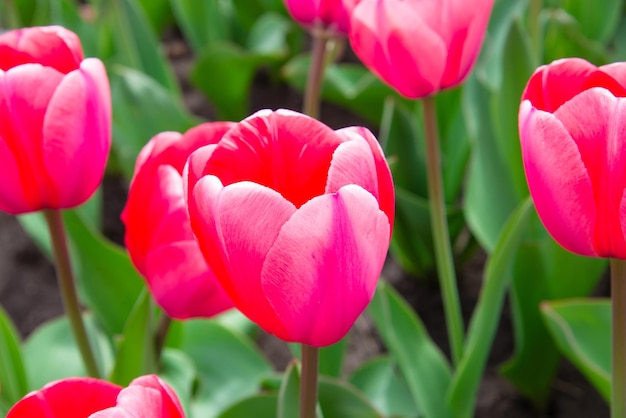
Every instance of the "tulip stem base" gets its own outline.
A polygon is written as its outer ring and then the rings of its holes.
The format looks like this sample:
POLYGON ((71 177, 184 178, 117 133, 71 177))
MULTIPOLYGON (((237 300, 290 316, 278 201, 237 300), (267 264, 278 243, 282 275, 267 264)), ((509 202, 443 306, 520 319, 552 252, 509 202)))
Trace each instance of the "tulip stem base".
POLYGON ((300 396, 300 418, 316 418, 316 413, 318 386, 318 371, 319 349, 302 343, 301 352, 302 366, 301 373, 300 396))
POLYGON ((611 414, 611 418, 626 418, 626 260, 614 259, 610 259, 611 275, 612 315, 612 381, 611 414))
POLYGON ((464 334, 456 276, 450 241, 443 184, 440 153, 435 100, 432 95, 423 99, 423 111, 426 155, 427 177, 429 200, 429 208, 439 282, 441 287, 452 360, 454 365, 458 365, 462 355, 464 334))
POLYGON ((58 281, 66 314, 70 323, 71 328, 87 372, 89 376, 99 378, 100 374, 93 352, 91 348, 81 314, 74 277, 72 270, 66 236, 61 211, 57 210, 44 210, 43 213, 49 229, 50 237, 55 260, 58 281))

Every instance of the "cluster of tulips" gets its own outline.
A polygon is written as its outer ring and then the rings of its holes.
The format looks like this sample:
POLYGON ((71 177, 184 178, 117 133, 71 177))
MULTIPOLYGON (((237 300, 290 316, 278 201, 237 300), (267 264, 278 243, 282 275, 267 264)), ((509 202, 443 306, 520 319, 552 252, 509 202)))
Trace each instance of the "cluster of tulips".
MULTIPOLYGON (((144 278, 155 301, 169 317, 177 319, 208 318, 234 307, 267 332, 283 340, 303 344, 303 392, 301 396, 301 417, 315 417, 315 384, 304 384, 317 348, 332 345, 343 338, 372 299, 386 257, 394 222, 394 187, 389 166, 375 136, 363 126, 334 130, 315 119, 319 98, 319 81, 311 83, 304 114, 288 110, 262 110, 239 122, 208 122, 182 133, 164 132, 149 140, 138 157, 122 219, 126 227, 125 244, 134 265, 144 278)), ((64 299, 78 342, 86 338, 67 266, 60 210, 79 206, 93 194, 103 178, 111 142, 111 98, 106 70, 97 58, 84 58, 78 36, 59 26, 22 28, 0 36, 0 210, 14 215, 43 210, 58 246, 55 250, 64 299)), ((600 67, 573 57, 538 68, 520 98, 519 129, 524 166, 535 208, 548 231, 565 249, 581 255, 612 258, 614 282, 626 279, 617 275, 626 256, 626 172, 624 168, 626 128, 626 65, 621 62, 600 67)), ((436 126, 427 114, 434 109, 432 95, 463 83, 477 59, 494 1, 340 0, 317 1, 287 0, 286 6, 293 18, 310 29, 313 37, 347 36, 358 58, 379 77, 408 99, 424 99, 430 202, 438 269, 444 292, 452 355, 457 360, 461 355, 462 331, 442 193, 436 126)), ((156 375, 140 376, 125 388, 91 377, 77 377, 54 382, 26 396, 11 409, 7 417, 183 417, 183 409, 174 391, 156 375)), ((624 416, 626 368, 622 361, 614 365, 613 408, 617 418, 624 416)), ((96 369, 87 344, 80 347, 88 369, 96 369)), ((616 329, 614 339, 626 338, 626 329, 616 329)), ((614 298, 615 310, 625 304, 614 298)))

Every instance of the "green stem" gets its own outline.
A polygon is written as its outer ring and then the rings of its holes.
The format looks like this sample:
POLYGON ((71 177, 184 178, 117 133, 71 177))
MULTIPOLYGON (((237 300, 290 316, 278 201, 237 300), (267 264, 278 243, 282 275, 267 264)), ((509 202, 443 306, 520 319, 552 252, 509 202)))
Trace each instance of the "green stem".
POLYGON ((426 159, 430 214, 438 275, 442 293, 447 327, 453 364, 458 365, 462 354, 463 346, 463 336, 464 332, 453 259, 449 236, 440 157, 436 110, 434 97, 430 96, 423 99, 423 110, 426 150, 426 159))
POLYGON ((611 275, 612 315, 612 381, 611 414, 611 418, 626 418, 626 260, 610 259, 611 275))
POLYGON ((529 29, 535 60, 534 67, 539 66, 543 61, 543 48, 541 24, 540 17, 543 6, 543 0, 531 0, 529 10, 529 29))
POLYGON ((304 98, 303 111, 306 114, 314 118, 319 119, 320 109, 320 99, 321 89, 326 63, 326 51, 328 39, 328 34, 319 26, 312 31, 312 38, 313 42, 311 54, 311 59, 304 98))
POLYGON ((171 326, 172 320, 167 313, 163 312, 160 316, 155 335, 155 355, 157 366, 159 362, 161 357, 161 356, 165 343, 170 326, 171 326))
POLYGON ((317 381, 318 375, 318 365, 319 349, 315 347, 304 344, 302 344, 301 354, 302 362, 301 376, 300 395, 300 418, 316 418, 316 411, 318 387, 317 381))
POLYGON ((58 280, 66 314, 69 320, 72 331, 84 363, 87 372, 90 376, 98 378, 100 375, 96 361, 91 348, 82 318, 76 290, 74 277, 72 271, 62 215, 59 210, 44 210, 43 214, 45 218, 49 229, 55 260, 58 280))

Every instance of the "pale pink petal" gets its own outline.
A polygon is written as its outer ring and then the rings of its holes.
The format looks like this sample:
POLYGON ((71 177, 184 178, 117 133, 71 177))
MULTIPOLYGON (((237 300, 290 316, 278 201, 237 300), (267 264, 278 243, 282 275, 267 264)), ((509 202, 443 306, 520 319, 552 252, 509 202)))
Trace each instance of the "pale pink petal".
POLYGON ((49 383, 40 390, 29 393, 9 411, 7 418, 85 418, 97 411, 115 405, 117 395, 122 388, 118 386, 108 382, 91 378, 84 377, 82 378, 71 378, 49 383))
POLYGON ((111 144, 111 100, 105 68, 98 59, 87 59, 81 64, 81 68, 65 76, 52 98, 45 116, 43 128, 43 142, 44 164, 56 189, 52 198, 57 200, 50 203, 56 208, 68 208, 81 204, 91 196, 102 180, 111 144))
MULTIPOLYGON (((617 62, 609 64, 599 67, 599 70, 609 75, 615 79, 625 90, 626 88, 626 62, 617 62)), ((617 96, 624 97, 624 94, 616 94, 616 92, 612 92, 617 96)))
POLYGON ((522 153, 528 185, 537 211, 546 228, 556 241, 568 250, 578 254, 592 256, 596 255, 594 247, 594 229, 597 215, 594 195, 588 171, 584 164, 578 147, 561 122, 551 114, 533 108, 527 99, 521 104, 519 120, 522 153))
POLYGON ((324 193, 327 173, 334 150, 342 142, 332 129, 312 118, 298 113, 284 110, 272 111, 261 111, 247 118, 226 133, 209 159, 203 173, 218 176, 224 185, 245 181, 249 181, 266 186, 278 192, 286 199, 298 207, 315 196, 324 193))
POLYGON ((189 204, 189 211, 192 227, 205 257, 236 307, 243 313, 266 330, 276 335, 284 335, 283 325, 262 295, 260 275, 262 265, 282 226, 297 209, 275 191, 260 185, 248 182, 237 183, 224 187, 216 176, 205 176, 196 183, 189 204))
POLYGON ((51 98, 62 79, 62 74, 53 69, 34 64, 25 64, 7 71, 0 80, 0 137, 4 143, 3 148, 9 152, 0 154, 0 163, 7 168, 7 177, 12 179, 11 184, 4 182, 0 186, 0 201, 6 201, 5 207, 12 213, 22 213, 21 209, 38 210, 49 206, 54 191, 48 174, 44 167, 42 153, 42 128, 44 116, 51 98), (12 167, 18 170, 9 174, 12 167), (33 89, 34 84, 39 88, 33 89))
POLYGON ((163 245, 150 251, 145 262, 145 275, 150 291, 154 298, 170 317, 178 319, 184 319, 198 317, 211 317, 227 309, 232 307, 232 303, 215 276, 208 266, 195 240, 189 240, 163 245))
POLYGON ((350 139, 360 138, 365 140, 369 146, 371 154, 374 159, 377 181, 376 193, 368 189, 378 200, 381 210, 387 214, 391 226, 394 222, 395 200, 394 184, 389 166, 387 163, 381 147, 374 135, 367 128, 361 127, 350 127, 336 131, 338 135, 350 139))
POLYGON ((560 121, 571 136, 578 148, 592 185, 597 214, 595 220, 594 245, 596 254, 608 257, 626 258, 626 243, 621 232, 621 221, 619 217, 623 190, 626 189, 626 149, 623 145, 626 137, 626 111, 625 100, 616 98, 604 88, 592 88, 581 93, 562 106, 553 115, 560 121))
POLYGON ((351 184, 355 184, 360 186, 369 192, 378 199, 379 195, 378 188, 378 182, 375 161, 368 143, 356 133, 349 131, 345 131, 337 133, 350 139, 346 142, 342 143, 335 151, 329 170, 325 193, 335 193, 343 186, 351 184))
POLYGON ((355 185, 348 185, 335 194, 319 196, 301 207, 282 228, 263 265, 262 276, 263 292, 290 333, 282 339, 317 346, 323 346, 335 343, 347 333, 358 316, 371 300, 386 256, 390 226, 386 215, 379 209, 377 201, 370 193, 355 185))

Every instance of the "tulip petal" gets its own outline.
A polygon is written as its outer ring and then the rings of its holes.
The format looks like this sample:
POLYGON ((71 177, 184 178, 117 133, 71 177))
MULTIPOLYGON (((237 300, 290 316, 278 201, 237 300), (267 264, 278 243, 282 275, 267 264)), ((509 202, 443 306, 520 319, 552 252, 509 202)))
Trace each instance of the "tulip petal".
POLYGON ((131 382, 129 386, 121 391, 117 398, 117 406, 100 411, 90 416, 90 418, 151 418, 155 417, 162 418, 184 418, 184 414, 183 409, 176 395, 171 388, 155 375, 149 375, 140 377, 131 382))
POLYGON ((280 336, 285 334, 283 326, 262 294, 260 277, 262 265, 282 226, 296 210, 295 206, 275 191, 260 185, 248 182, 237 183, 224 187, 216 176, 205 176, 196 183, 189 204, 189 211, 192 227, 208 264, 213 270, 236 307, 252 320, 271 333, 280 336))
POLYGON ((325 193, 335 193, 343 186, 351 184, 355 184, 360 186, 369 192, 378 199, 379 195, 376 165, 368 143, 361 137, 357 134, 351 131, 345 131, 340 133, 351 139, 338 146, 333 155, 328 175, 325 193))
POLYGON ((539 216, 549 232, 557 242, 570 251, 578 254, 592 256, 596 255, 593 245, 593 230, 597 214, 591 181, 577 145, 561 122, 551 114, 534 108, 526 99, 521 105, 519 119, 521 145, 525 171, 530 191, 539 216))
POLYGON ((36 27, 10 31, 0 35, 0 69, 7 70, 16 66, 28 63, 37 63, 47 67, 51 67, 64 74, 77 69, 83 58, 82 48, 78 36, 72 32, 60 26, 50 26, 46 27, 36 27))
POLYGON ((602 71, 592 64, 580 58, 569 58, 555 61, 549 65, 545 65, 537 69, 529 81, 522 96, 522 100, 529 99, 535 108, 541 110, 553 113, 562 105, 580 93, 593 87, 603 87, 609 90, 616 96, 626 96, 626 88, 607 72, 602 71))
POLYGON ((316 346, 333 344, 343 337, 372 298, 386 256, 390 226, 386 215, 379 209, 377 201, 370 193, 355 185, 347 185, 334 194, 319 196, 302 206, 282 228, 263 265, 262 276, 263 291, 278 315, 290 331, 288 340, 316 346))
POLYGON ((63 78, 62 74, 50 68, 42 67, 37 64, 27 64, 12 69, 4 73, 0 73, 0 140, 3 144, 0 156, 0 164, 3 168, 3 180, 0 184, 0 209, 16 214, 42 209, 48 204, 52 195, 50 179, 43 166, 42 155, 42 137, 41 128, 46 110, 53 94, 63 78))
POLYGON ((245 181, 250 181, 271 188, 298 207, 315 196, 324 193, 328 169, 334 150, 342 142, 332 129, 316 120, 305 115, 285 110, 271 111, 263 110, 247 118, 225 134, 207 164, 203 173, 218 176, 224 185, 245 181))
POLYGON ((81 69, 69 73, 62 81, 50 102, 43 124, 43 140, 44 164, 56 188, 56 201, 54 207, 72 207, 82 203, 90 197, 101 182, 109 152, 111 141, 111 102, 106 72, 102 63, 96 59, 86 59, 81 65, 81 69))
POLYGON ((90 378, 69 378, 59 381, 50 383, 40 390, 32 392, 22 399, 9 411, 7 418, 85 418, 98 411, 115 405, 118 394, 122 388, 118 386, 108 382, 90 378))
POLYGON ((145 265, 145 275, 151 293, 156 301, 167 313, 171 317, 177 319, 186 319, 196 317, 211 317, 231 307, 232 303, 208 266, 195 240, 174 242, 149 251, 145 265))
MULTIPOLYGON (((365 139, 370 149, 371 154, 374 159, 377 182, 376 193, 366 188, 371 193, 378 199, 381 210, 387 214, 391 226, 394 222, 395 200, 394 185, 390 169, 380 145, 375 137, 368 128, 361 127, 349 127, 336 131, 339 136, 343 136, 347 139, 354 139, 358 138, 365 139)), ((332 191, 336 191, 340 188, 338 188, 332 191)))
POLYGON ((559 108, 554 114, 569 133, 578 148, 591 182, 596 210, 594 240, 595 253, 602 256, 626 258, 626 241, 621 233, 622 223, 619 217, 623 191, 626 187, 626 148, 623 144, 626 137, 626 100, 616 98, 605 88, 592 88, 581 93, 559 108))

